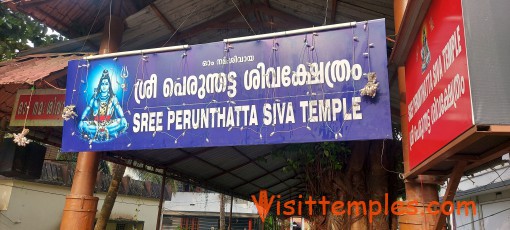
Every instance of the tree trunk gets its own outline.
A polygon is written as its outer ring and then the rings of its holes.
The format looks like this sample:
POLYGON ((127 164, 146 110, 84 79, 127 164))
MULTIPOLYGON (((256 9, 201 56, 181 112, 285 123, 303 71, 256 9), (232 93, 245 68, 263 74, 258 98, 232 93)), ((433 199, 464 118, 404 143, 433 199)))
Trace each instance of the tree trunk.
MULTIPOLYGON (((383 164, 386 164, 386 159, 390 148, 386 142, 386 146, 383 150, 382 142, 378 141, 371 142, 370 155, 370 175, 367 179, 371 193, 371 199, 375 204, 376 200, 382 206, 373 205, 372 210, 374 214, 380 212, 380 213, 369 218, 370 229, 377 230, 389 230, 390 226, 388 216, 384 214, 385 196, 389 198, 388 189, 388 172, 383 168, 383 164)), ((370 207, 367 207, 368 210, 370 207)))
POLYGON ((220 223, 219 230, 225 230, 225 196, 224 194, 220 194, 220 223))
POLYGON ((395 198, 395 191, 389 192, 389 190, 396 190, 399 183, 392 183, 390 188, 388 181, 393 175, 388 173, 385 168, 394 170, 389 163, 391 156, 400 153, 394 141, 386 141, 384 148, 381 141, 357 141, 341 147, 337 150, 327 145, 322 145, 321 147, 313 146, 312 154, 313 158, 308 157, 309 151, 310 147, 306 146, 301 149, 305 151, 294 153, 299 156, 286 155, 287 159, 298 159, 303 174, 302 179, 306 186, 306 194, 317 200, 324 196, 331 201, 343 201, 343 211, 351 213, 337 214, 330 211, 324 216, 318 213, 307 217, 311 230, 320 230, 324 229, 339 230, 347 229, 352 230, 369 230, 373 229, 390 230, 390 218, 384 209, 387 201, 390 205, 395 198), (340 151, 337 155, 331 155, 329 150, 340 151), (368 218, 367 213, 373 214, 368 218), (351 150, 347 152, 344 147, 351 150), (370 208, 375 211, 370 213, 370 208), (336 167, 339 163, 342 167, 336 167), (385 153, 381 156, 383 149, 385 153))
MULTIPOLYGON (((352 155, 348 167, 349 167, 348 171, 349 187, 350 185, 354 194, 350 194, 351 201, 365 201, 367 204, 367 191, 366 176, 364 170, 363 170, 366 164, 369 148, 369 142, 356 142, 352 149, 352 155)), ((364 230, 368 229, 368 221, 367 216, 363 214, 363 209, 357 206, 353 206, 351 211, 350 220, 349 220, 351 224, 350 227, 351 230, 364 230), (357 211, 359 214, 355 215, 357 211)))
POLYGON ((108 221, 111 213, 114 206, 120 184, 125 171, 126 167, 122 165, 114 164, 112 170, 112 179, 106 196, 96 223, 94 230, 105 230, 108 221))

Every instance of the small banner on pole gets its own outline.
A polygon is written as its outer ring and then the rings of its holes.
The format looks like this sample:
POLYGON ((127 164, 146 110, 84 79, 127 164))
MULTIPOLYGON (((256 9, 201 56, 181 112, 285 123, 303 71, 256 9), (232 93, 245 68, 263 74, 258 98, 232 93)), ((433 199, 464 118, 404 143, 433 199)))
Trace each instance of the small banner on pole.
POLYGON ((62 111, 64 107, 65 99, 65 91, 53 89, 37 89, 33 91, 29 89, 24 90, 18 90, 11 115, 10 126, 62 126, 63 124, 62 111))

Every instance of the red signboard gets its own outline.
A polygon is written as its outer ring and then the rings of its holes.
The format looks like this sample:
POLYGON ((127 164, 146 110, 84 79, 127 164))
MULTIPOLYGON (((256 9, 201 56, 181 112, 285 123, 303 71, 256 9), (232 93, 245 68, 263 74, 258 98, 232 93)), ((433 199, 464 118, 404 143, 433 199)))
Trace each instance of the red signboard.
POLYGON ((463 21, 461 4, 461 0, 451 0, 447 1, 433 0, 422 24, 420 31, 411 49, 406 62, 406 93, 408 120, 409 154, 409 165, 411 169, 415 167, 469 128, 473 126, 472 108, 471 99, 463 21))
POLYGON ((18 91, 15 103, 13 107, 13 111, 10 124, 12 126, 62 126, 63 124, 62 113, 65 102, 65 91, 49 89, 38 89, 31 95, 31 90, 20 90, 18 91))

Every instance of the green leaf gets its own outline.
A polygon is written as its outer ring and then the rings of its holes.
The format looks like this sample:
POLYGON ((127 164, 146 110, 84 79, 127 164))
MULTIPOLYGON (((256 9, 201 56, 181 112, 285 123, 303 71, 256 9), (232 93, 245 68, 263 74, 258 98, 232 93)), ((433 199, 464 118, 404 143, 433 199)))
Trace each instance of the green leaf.
POLYGON ((0 51, 0 61, 8 59, 14 58, 17 52, 24 50, 29 48, 28 44, 29 40, 33 42, 35 46, 45 45, 65 39, 66 38, 60 39, 60 35, 47 35, 46 32, 48 27, 26 15, 18 12, 14 12, 7 8, 4 4, 0 4, 0 42, 0 51))

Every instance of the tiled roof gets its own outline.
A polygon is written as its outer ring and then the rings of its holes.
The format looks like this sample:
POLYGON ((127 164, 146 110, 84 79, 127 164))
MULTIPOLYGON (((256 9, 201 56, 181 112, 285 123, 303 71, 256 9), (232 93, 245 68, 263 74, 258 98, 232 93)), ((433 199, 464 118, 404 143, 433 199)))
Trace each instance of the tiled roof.
POLYGON ((59 71, 66 69, 68 64, 68 61, 76 59, 81 59, 84 55, 88 55, 88 53, 53 53, 51 54, 44 54, 30 55, 17 58, 8 61, 0 62, 0 85, 15 84, 23 84, 25 83, 32 84, 36 81, 59 71))

